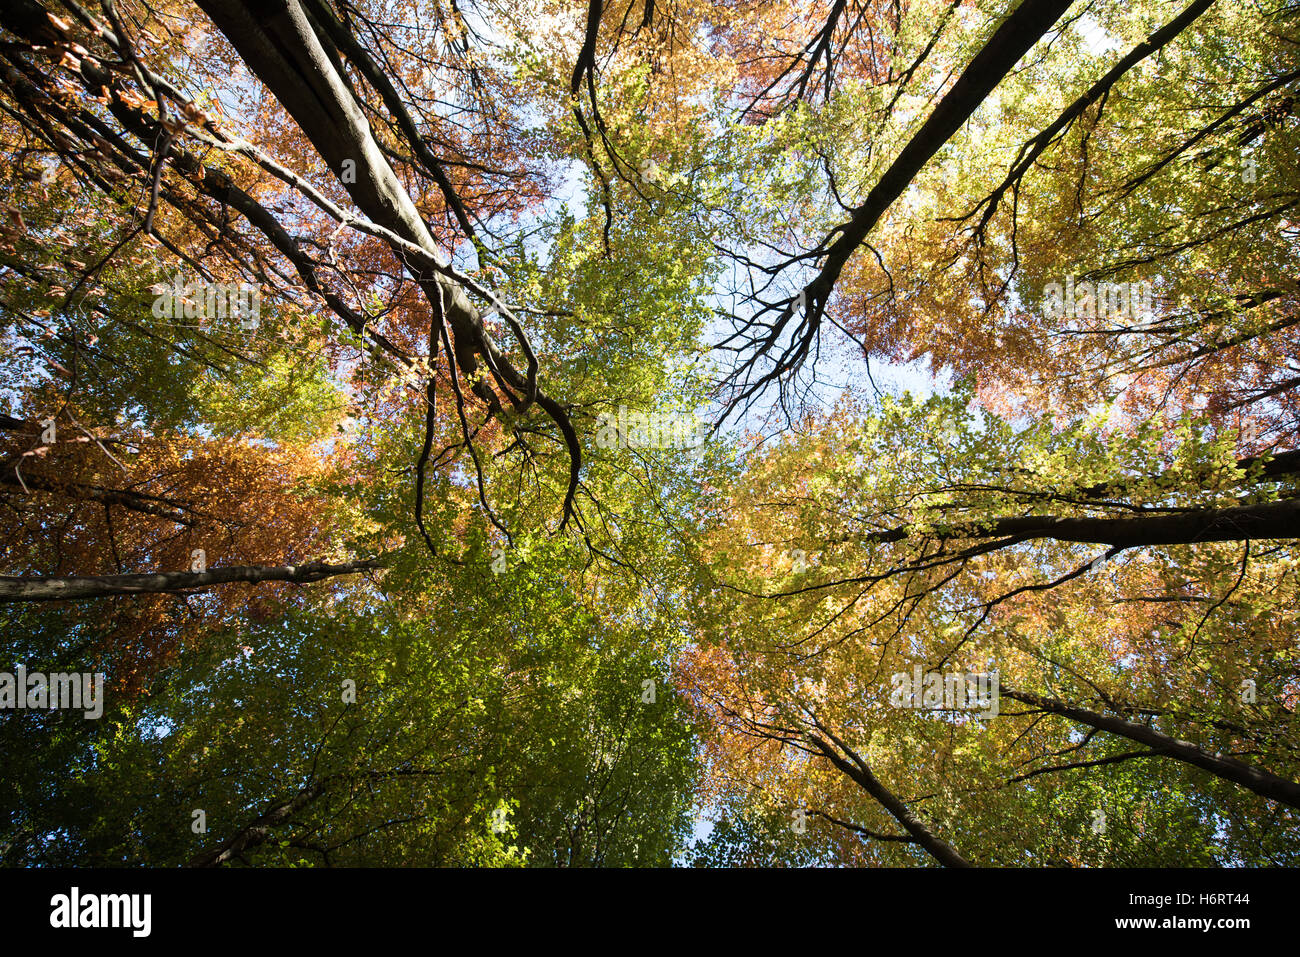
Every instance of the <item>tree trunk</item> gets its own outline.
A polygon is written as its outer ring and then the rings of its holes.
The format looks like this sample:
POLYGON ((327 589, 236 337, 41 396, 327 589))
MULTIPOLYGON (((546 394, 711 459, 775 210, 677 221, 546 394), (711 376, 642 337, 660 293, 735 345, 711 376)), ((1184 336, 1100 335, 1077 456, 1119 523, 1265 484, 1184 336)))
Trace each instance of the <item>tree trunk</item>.
POLYGON ((918 131, 903 148, 860 206, 856 208, 828 250, 827 259, 819 275, 808 287, 810 294, 823 301, 828 297, 845 264, 886 211, 903 192, 927 162, 954 134, 984 101, 1001 80, 1070 7, 1072 0, 1026 0, 1002 23, 940 101, 918 131))
MULTIPOLYGON (((1216 509, 1192 509, 1179 513, 1126 517, 1064 517, 1047 515, 1006 517, 980 522, 965 522, 925 531, 925 537, 942 540, 1012 537, 1017 541, 1037 540, 1105 544, 1120 548, 1212 542, 1300 538, 1300 497, 1278 501, 1216 509)), ((844 539, 864 542, 898 542, 917 534, 911 525, 844 539)))
POLYGON ((74 599, 91 599, 127 594, 162 593, 179 592, 236 582, 252 584, 267 581, 306 583, 383 567, 386 563, 382 558, 333 565, 320 562, 281 566, 240 566, 212 569, 202 572, 167 572, 77 577, 39 578, 0 576, 0 602, 50 601, 74 599))

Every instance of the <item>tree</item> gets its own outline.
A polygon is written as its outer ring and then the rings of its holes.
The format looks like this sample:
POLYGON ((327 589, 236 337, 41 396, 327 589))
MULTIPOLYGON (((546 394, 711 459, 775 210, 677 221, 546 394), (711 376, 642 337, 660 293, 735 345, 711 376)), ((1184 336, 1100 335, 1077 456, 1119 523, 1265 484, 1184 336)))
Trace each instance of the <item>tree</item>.
POLYGON ((1295 364, 1296 32, 1288 5, 1192 0, 1179 3, 551 0, 542 3, 340 0, 14 0, 0 9, 0 397, 0 627, 16 662, 110 676, 104 724, 33 712, 3 730, 14 753, 49 756, 76 784, 62 791, 23 771, 6 803, 5 860, 17 863, 601 865, 688 862, 886 865, 1291 863, 1296 855, 1295 541, 1300 534, 1295 364), (688 850, 693 815, 714 817, 713 836, 688 850), (929 362, 921 398, 876 383, 917 377, 929 362))
MULTIPOLYGON (((1090 779, 1123 781, 1123 789, 1090 807, 1100 812, 1137 803, 1125 762, 1181 764, 1178 788, 1220 793, 1225 781, 1272 802, 1246 813, 1290 821, 1297 808, 1294 661, 1274 601, 1295 586, 1287 525, 1253 528, 1242 511, 1232 534, 1212 534, 1218 501, 1289 502, 1294 476, 1290 459, 1232 461, 1223 442, 1204 446, 1192 422, 1171 443, 1154 429, 1100 436, 1086 420, 1058 431, 1047 416, 1023 429, 964 408, 969 391, 920 403, 885 401, 879 414, 846 408, 753 458, 733 497, 733 521, 715 532, 712 579, 701 582, 700 646, 690 654, 688 687, 710 733, 707 753, 722 805, 795 810, 851 830, 888 861, 910 843, 948 866, 1005 860, 1006 846, 988 847, 987 831, 1015 832, 1048 776, 1090 768, 1090 779), (1002 704, 896 693, 917 675, 993 675, 1002 704), (1171 533, 1189 519, 1201 523, 1190 536, 1171 533), (941 448, 920 440, 946 432, 941 448), (916 810, 920 799, 948 804, 916 810)), ((1104 864, 1096 834, 1084 829, 1057 839, 1055 854, 1104 864)), ((1254 834, 1238 855, 1269 854, 1254 834)))

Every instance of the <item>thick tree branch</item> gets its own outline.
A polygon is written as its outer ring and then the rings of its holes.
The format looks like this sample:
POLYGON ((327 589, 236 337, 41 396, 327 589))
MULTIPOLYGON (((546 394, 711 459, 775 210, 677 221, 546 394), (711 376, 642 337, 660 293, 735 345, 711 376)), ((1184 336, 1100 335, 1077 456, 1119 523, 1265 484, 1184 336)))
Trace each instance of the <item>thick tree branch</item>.
POLYGON ((380 558, 337 564, 318 562, 279 566, 238 566, 210 569, 203 572, 166 572, 97 576, 78 576, 53 578, 0 576, 0 602, 53 601, 75 599, 93 599, 125 594, 174 593, 229 583, 253 584, 268 581, 308 583, 385 567, 387 560, 380 558))
POLYGON ((945 841, 940 838, 898 798, 879 781, 865 761, 818 721, 817 726, 835 744, 834 748, 825 738, 813 733, 806 733, 807 739, 834 765, 862 787, 893 816, 916 842, 946 867, 971 867, 970 863, 945 841))
POLYGON ((1034 707, 1128 739, 1146 746, 1159 755, 1193 765, 1221 778, 1241 785, 1254 793, 1300 810, 1300 784, 1288 780, 1218 752, 1211 753, 1193 743, 1177 739, 1147 726, 1116 717, 1101 714, 1081 707, 1002 686, 999 694, 1034 707))

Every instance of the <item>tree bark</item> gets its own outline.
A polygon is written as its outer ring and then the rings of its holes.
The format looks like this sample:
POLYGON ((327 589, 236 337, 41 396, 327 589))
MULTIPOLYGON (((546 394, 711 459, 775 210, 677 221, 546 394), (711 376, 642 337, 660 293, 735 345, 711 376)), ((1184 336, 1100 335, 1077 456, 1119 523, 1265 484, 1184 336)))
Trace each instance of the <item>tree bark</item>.
POLYGON ((1006 178, 980 205, 988 204, 976 232, 981 231, 994 215, 1002 195, 1024 176, 1041 155, 1089 106, 1108 95, 1113 86, 1132 68, 1177 37, 1213 4, 1215 0, 1195 0, 1183 13, 1151 35, 1123 58, 1102 78, 1066 108, 1055 121, 1043 130, 1023 147, 1006 178))
POLYGON ((1116 717, 1104 715, 1056 700, 1010 689, 1003 686, 999 693, 1009 698, 1145 745, 1160 755, 1193 765, 1221 778, 1238 784, 1257 794, 1300 810, 1300 785, 1263 770, 1217 752, 1211 753, 1193 743, 1177 739, 1147 726, 1116 717))
POLYGON ((1072 0, 1025 0, 1002 23, 940 101, 918 131, 903 148, 860 206, 855 209, 828 250, 827 259, 819 275, 807 288, 811 297, 823 302, 829 295, 845 264, 886 211, 903 192, 930 158, 941 148, 984 101, 1001 80, 1070 7, 1072 0))
POLYGON ((181 525, 192 526, 197 523, 179 507, 168 507, 171 503, 157 497, 124 489, 114 489, 87 483, 61 483, 41 476, 23 475, 20 480, 17 473, 5 470, 0 472, 0 485, 15 488, 40 491, 63 496, 76 500, 89 500, 159 517, 181 525))
POLYGON ((271 828, 289 822, 295 814, 318 799, 329 787, 330 779, 324 779, 312 785, 294 797, 274 805, 218 847, 201 853, 192 858, 185 866, 198 868, 218 867, 244 851, 265 843, 271 837, 271 828))
POLYGON ((126 594, 173 593, 237 582, 252 584, 267 581, 306 583, 383 567, 386 563, 382 558, 333 565, 319 562, 296 565, 274 566, 237 566, 213 569, 202 572, 172 572, 52 578, 0 576, 0 603, 100 598, 126 594))
POLYGON ((1008 517, 979 522, 965 522, 920 532, 910 525, 843 539, 868 543, 899 542, 915 535, 941 540, 1010 537, 1015 541, 1042 540, 1103 544, 1121 548, 1213 542, 1300 538, 1300 498, 1217 509, 1190 509, 1181 513, 1114 518, 1037 515, 1008 517))
POLYGON ((895 795, 879 781, 865 761, 827 729, 819 725, 820 729, 832 740, 839 749, 852 758, 852 763, 820 736, 809 733, 807 737, 836 767, 861 786, 896 819, 914 840, 945 867, 972 867, 970 863, 945 841, 939 837, 895 795))
MULTIPOLYGON (((411 245, 392 249, 418 282, 436 317, 444 317, 455 337, 452 345, 457 372, 473 384, 470 389, 494 412, 500 407, 486 379, 475 382, 480 356, 505 392, 510 388, 524 395, 524 408, 535 400, 562 432, 571 460, 562 527, 567 523, 574 502, 581 465, 581 445, 564 408, 517 369, 486 331, 481 313, 459 283, 442 274, 432 235, 410 196, 388 162, 347 79, 335 66, 337 51, 332 45, 327 51, 299 0, 197 0, 255 75, 264 83, 298 125, 336 174, 350 161, 356 176, 339 179, 360 211, 372 221, 411 245)), ((522 329, 515 330, 525 350, 529 349, 522 329)))

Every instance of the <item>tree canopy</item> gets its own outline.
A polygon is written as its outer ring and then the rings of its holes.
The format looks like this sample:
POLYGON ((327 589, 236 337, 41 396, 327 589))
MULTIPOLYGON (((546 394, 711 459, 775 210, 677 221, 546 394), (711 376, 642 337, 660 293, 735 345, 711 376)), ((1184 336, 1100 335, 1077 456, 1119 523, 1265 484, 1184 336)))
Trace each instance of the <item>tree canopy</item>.
POLYGON ((101 0, 6 0, 0 7, 0 445, 0 862, 10 866, 1293 866, 1300 863, 1300 283, 1300 7, 1285 0, 101 0), (94 718, 62 699, 69 675, 104 675, 103 712, 94 718))

